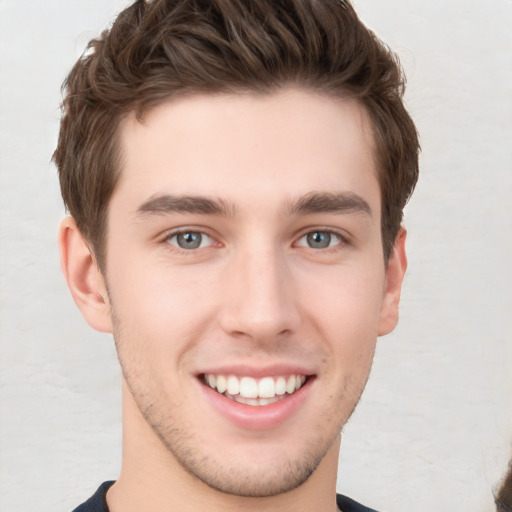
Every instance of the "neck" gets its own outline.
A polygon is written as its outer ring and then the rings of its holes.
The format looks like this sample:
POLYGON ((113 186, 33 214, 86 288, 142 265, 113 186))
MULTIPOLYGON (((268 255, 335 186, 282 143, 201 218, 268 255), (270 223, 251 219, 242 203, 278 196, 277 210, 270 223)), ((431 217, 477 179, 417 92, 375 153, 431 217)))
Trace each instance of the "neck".
POLYGON ((154 432, 141 415, 125 385, 123 385, 123 458, 120 479, 108 490, 107 499, 110 512, 133 512, 143 510, 150 512, 167 512, 171 510, 179 510, 183 512, 196 512, 204 510, 207 503, 208 512, 233 512, 241 510, 252 512, 270 512, 275 511, 288 512, 336 511, 335 497, 339 444, 339 438, 333 442, 326 455, 308 480, 293 490, 273 496, 263 497, 246 497, 229 494, 213 489, 185 470, 154 432))

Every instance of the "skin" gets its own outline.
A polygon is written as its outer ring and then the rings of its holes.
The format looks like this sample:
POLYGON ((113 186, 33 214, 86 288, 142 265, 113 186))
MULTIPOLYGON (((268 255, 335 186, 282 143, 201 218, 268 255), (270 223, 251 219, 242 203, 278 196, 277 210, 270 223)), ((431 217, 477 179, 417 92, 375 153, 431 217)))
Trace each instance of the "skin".
POLYGON ((387 267, 384 262, 380 226, 380 195, 369 120, 360 104, 291 88, 268 95, 200 95, 178 98, 148 111, 141 123, 132 114, 120 124, 123 171, 108 208, 106 275, 102 274, 72 219, 63 220, 60 233, 62 267, 75 300, 87 321, 99 331, 113 332, 123 372, 123 460, 121 476, 107 495, 111 511, 201 510, 207 502, 209 510, 335 510, 336 473, 341 430, 357 404, 369 374, 377 337, 389 333, 397 323, 400 291, 406 266, 404 229, 399 232, 387 267), (240 427, 213 407, 199 375, 228 368, 247 374, 278 368, 299 368, 310 377, 297 407, 270 428, 240 427), (180 249, 176 230, 203 234, 199 249, 180 249), (191 197, 192 210, 206 198, 220 211, 182 211, 182 197, 191 197), (311 232, 331 241, 327 247, 311 246, 311 232))

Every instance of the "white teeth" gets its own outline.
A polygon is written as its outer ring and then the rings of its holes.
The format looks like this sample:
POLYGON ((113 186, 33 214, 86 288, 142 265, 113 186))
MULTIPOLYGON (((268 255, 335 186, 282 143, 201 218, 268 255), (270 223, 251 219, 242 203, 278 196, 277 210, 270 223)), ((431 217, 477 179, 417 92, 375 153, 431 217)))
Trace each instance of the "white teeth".
POLYGON ((234 376, 229 376, 227 380, 227 390, 228 394, 233 395, 235 395, 239 394, 240 390, 240 384, 238 379, 234 376))
POLYGON ((246 404, 246 405, 257 406, 261 405, 260 402, 261 399, 257 398, 249 398, 243 397, 239 396, 233 398, 236 402, 246 404))
POLYGON ((268 405, 276 402, 282 399, 284 397, 262 398, 244 398, 239 395, 234 397, 228 397, 239 403, 242 403, 247 405, 256 406, 268 405))
POLYGON ((260 398, 271 398, 275 396, 275 386, 274 379, 270 377, 267 377, 260 380, 258 386, 258 394, 260 398))
POLYGON ((276 380, 275 387, 275 391, 276 395, 284 395, 286 392, 286 381, 284 377, 280 377, 276 380))
POLYGON ((216 386, 219 393, 223 393, 225 392, 227 388, 227 384, 226 379, 224 376, 220 375, 216 377, 216 386))
POLYGON ((287 393, 291 394, 295 391, 296 387, 296 381, 295 376, 290 376, 287 381, 286 385, 286 389, 287 393))
POLYGON ((272 377, 265 377, 258 380, 252 377, 245 376, 241 378, 233 375, 227 376, 223 375, 205 374, 204 381, 208 386, 231 399, 249 405, 267 405, 281 399, 286 393, 291 394, 302 387, 306 380, 306 375, 291 375, 287 377, 281 376, 276 378, 272 377))
POLYGON ((240 390, 239 392, 240 396, 247 398, 258 398, 258 385, 257 381, 253 378, 249 377, 243 377, 240 381, 240 390))

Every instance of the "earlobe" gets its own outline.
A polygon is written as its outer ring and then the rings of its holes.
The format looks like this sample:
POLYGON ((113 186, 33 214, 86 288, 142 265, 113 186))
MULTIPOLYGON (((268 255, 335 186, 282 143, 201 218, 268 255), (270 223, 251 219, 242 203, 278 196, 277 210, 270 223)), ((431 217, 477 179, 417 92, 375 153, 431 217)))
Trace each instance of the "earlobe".
POLYGON ((65 277, 74 300, 88 324, 95 329, 102 332, 112 332, 112 327, 107 290, 103 276, 90 249, 84 241, 80 232, 73 218, 67 217, 62 222, 59 229, 58 241, 62 271, 65 277))
POLYGON ((406 232, 405 228, 401 227, 396 237, 386 270, 386 275, 383 299, 379 324, 378 336, 382 336, 390 333, 397 326, 399 315, 399 304, 402 285, 407 266, 407 260, 405 246, 406 236, 406 232))

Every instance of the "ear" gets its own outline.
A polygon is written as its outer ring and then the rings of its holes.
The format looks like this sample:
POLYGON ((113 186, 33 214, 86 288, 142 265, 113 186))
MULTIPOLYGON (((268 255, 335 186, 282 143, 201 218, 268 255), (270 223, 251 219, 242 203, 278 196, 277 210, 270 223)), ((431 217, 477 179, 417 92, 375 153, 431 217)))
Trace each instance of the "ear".
POLYGON ((107 290, 104 279, 93 254, 84 240, 73 218, 67 217, 62 221, 59 229, 58 242, 60 255, 61 267, 74 300, 88 324, 95 329, 102 332, 112 332, 112 324, 107 290))
POLYGON ((405 228, 401 227, 395 239, 393 249, 388 262, 386 270, 384 292, 379 325, 378 335, 381 336, 388 334, 393 331, 397 324, 399 316, 399 304, 402 285, 407 266, 407 260, 405 248, 406 234, 405 228))

